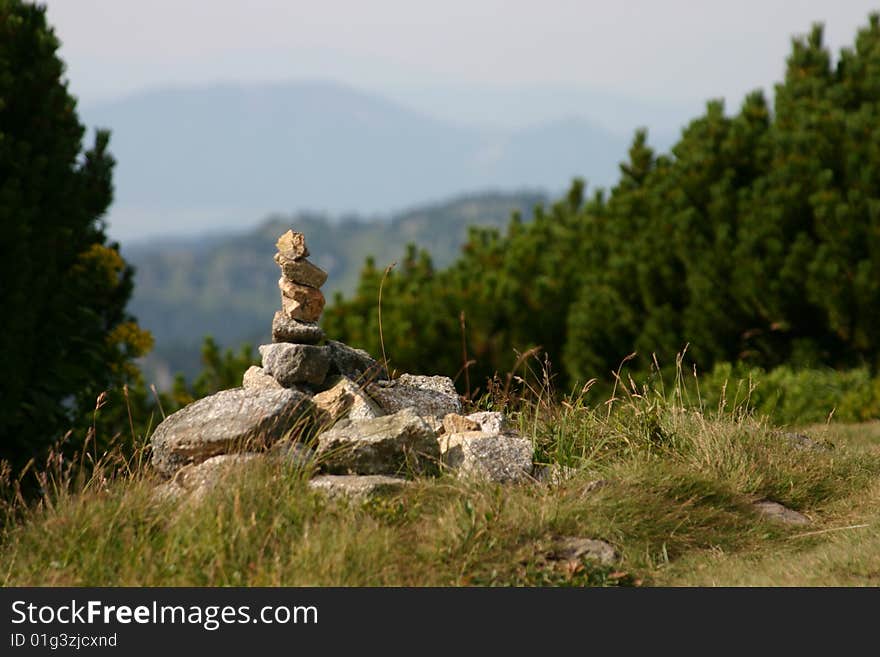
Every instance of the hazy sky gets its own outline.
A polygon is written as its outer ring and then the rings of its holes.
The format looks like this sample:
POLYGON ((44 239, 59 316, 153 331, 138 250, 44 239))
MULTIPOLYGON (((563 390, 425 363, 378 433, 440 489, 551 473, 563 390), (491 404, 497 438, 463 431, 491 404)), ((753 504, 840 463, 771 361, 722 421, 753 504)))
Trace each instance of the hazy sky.
MULTIPOLYGON (((667 149, 688 120, 700 114, 707 99, 725 97, 729 111, 735 111, 746 93, 759 87, 769 91, 781 79, 792 36, 807 33, 816 20, 826 25, 826 41, 834 51, 853 42, 854 34, 880 6, 875 0, 331 0, 46 0, 49 20, 60 37, 72 93, 80 99, 81 118, 89 125, 90 106, 149 88, 199 84, 319 79, 345 83, 385 96, 436 118, 512 130, 569 118, 583 119, 628 139, 636 127, 648 127, 652 145, 667 149)), ((133 157, 127 152, 116 169, 117 197, 109 216, 112 233, 119 238, 168 231, 193 231, 257 220, 270 210, 326 209, 302 190, 291 190, 288 206, 231 209, 203 200, 164 214, 126 194, 133 157)), ((343 209, 369 213, 388 210, 352 202, 343 209)), ((111 122, 118 149, 125 145, 126 133, 111 122)), ((157 200, 165 198, 165 190, 156 189, 157 200)), ((608 162, 609 176, 616 171, 615 163, 608 162)), ((559 189, 571 178, 561 177, 559 189)))
POLYGON ((48 14, 63 43, 62 56, 68 64, 72 90, 85 103, 117 96, 148 86, 221 80, 273 80, 289 78, 330 78, 376 90, 467 83, 485 85, 551 84, 599 88, 645 99, 679 101, 725 96, 738 104, 745 92, 759 86, 767 87, 780 78, 792 35, 806 32, 813 21, 825 22, 827 39, 834 49, 851 42, 857 28, 866 23, 869 11, 880 9, 876 0, 487 0, 346 0, 47 0, 48 14))

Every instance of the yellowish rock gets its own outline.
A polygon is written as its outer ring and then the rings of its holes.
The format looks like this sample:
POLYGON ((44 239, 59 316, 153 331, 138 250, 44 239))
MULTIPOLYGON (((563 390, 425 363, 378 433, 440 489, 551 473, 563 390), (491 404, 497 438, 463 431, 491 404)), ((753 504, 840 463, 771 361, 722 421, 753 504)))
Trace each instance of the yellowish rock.
POLYGON ((284 387, 271 376, 265 373, 261 367, 255 366, 251 366, 243 375, 242 387, 246 389, 281 389, 284 387))
POLYGON ((325 271, 310 261, 306 258, 302 258, 297 260, 290 260, 279 253, 274 256, 275 261, 280 267, 284 278, 292 282, 312 287, 319 288, 326 282, 328 275, 325 271))
POLYGON ((295 260, 307 257, 309 254, 305 241, 304 234, 289 230, 281 236, 275 244, 281 256, 289 260, 295 260))
POLYGON ((325 413, 329 422, 334 423, 340 418, 347 417, 352 420, 372 419, 383 415, 382 411, 366 394, 363 390, 350 380, 344 377, 337 377, 332 386, 327 390, 317 394, 313 398, 313 402, 318 410, 325 413))
POLYGON ((443 419, 442 423, 445 433, 450 434, 476 431, 480 431, 481 427, 479 423, 464 416, 453 413, 448 413, 443 419))
POLYGON ((287 318, 304 322, 316 322, 320 319, 325 303, 325 298, 319 289, 294 283, 281 278, 278 283, 282 293, 281 297, 282 303, 282 312, 287 318))

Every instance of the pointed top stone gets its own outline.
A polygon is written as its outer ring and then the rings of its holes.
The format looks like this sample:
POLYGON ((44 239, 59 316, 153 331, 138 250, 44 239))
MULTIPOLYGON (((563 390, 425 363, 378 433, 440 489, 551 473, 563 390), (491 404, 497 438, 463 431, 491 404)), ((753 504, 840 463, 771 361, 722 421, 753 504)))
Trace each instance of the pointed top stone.
POLYGON ((304 234, 289 230, 278 239, 276 245, 279 252, 283 258, 290 260, 296 260, 308 256, 309 252, 306 246, 304 234))

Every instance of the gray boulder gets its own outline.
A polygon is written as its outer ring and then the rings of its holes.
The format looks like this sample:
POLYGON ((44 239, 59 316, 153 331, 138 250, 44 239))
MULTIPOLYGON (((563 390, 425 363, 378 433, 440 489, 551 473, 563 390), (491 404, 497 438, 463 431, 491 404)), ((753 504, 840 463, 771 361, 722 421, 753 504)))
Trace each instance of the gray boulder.
POLYGON ((247 451, 273 443, 291 430, 303 416, 314 412, 310 399, 298 391, 285 389, 277 390, 237 388, 220 392, 199 400, 168 416, 156 429, 151 439, 153 465, 163 476, 171 476, 184 465, 201 462, 220 454, 247 451))
POLYGON ((272 336, 273 342, 279 343, 284 342, 302 344, 316 344, 320 342, 325 338, 325 333, 316 322, 304 322, 289 318, 280 311, 276 311, 272 324, 272 336))
POLYGON ((321 492, 331 499, 338 499, 343 498, 358 501, 362 501, 372 498, 396 493, 412 483, 403 477, 382 475, 320 475, 308 481, 308 485, 311 489, 321 492))
POLYGON ((262 357, 263 369, 265 373, 272 376, 283 386, 287 388, 300 384, 319 386, 324 383, 330 364, 329 352, 326 347, 308 345, 284 343, 275 343, 268 345, 260 345, 259 351, 262 357))
POLYGON ((513 483, 531 480, 533 448, 530 441, 520 437, 504 434, 492 434, 476 431, 459 433, 445 434, 438 439, 443 465, 455 471, 460 477, 481 479, 502 483, 513 483))
POLYGON ((399 378, 391 381, 379 381, 367 387, 367 392, 378 404, 383 411, 390 414, 396 413, 405 408, 416 408, 421 415, 431 415, 442 418, 451 413, 461 415, 462 405, 451 378, 440 376, 420 376, 405 374, 399 378))
POLYGON ((193 463, 180 468, 172 479, 157 486, 157 494, 159 498, 169 497, 177 499, 186 497, 188 502, 198 502, 204 499, 221 481, 228 474, 262 455, 254 453, 244 453, 240 454, 224 454, 212 457, 200 463, 193 463))
POLYGON ((373 381, 384 380, 388 378, 384 367, 375 360, 370 354, 363 350, 354 348, 338 341, 329 340, 326 345, 329 351, 331 363, 330 368, 330 374, 340 375, 348 378, 358 383, 363 384, 373 381))
POLYGON ((319 435, 317 439, 317 453, 323 469, 332 474, 426 474, 436 470, 440 454, 436 435, 429 425, 411 409, 405 409, 395 414, 372 419, 356 421, 342 420, 331 429, 319 435))
POLYGON ((483 411, 470 414, 465 417, 470 420, 477 423, 481 431, 495 434, 506 433, 510 431, 510 427, 504 414, 500 412, 483 411))

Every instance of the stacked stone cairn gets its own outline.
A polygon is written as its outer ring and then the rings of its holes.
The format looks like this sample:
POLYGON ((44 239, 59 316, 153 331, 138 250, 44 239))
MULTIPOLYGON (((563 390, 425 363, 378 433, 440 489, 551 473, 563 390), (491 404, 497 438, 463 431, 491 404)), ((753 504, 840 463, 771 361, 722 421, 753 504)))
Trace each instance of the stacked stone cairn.
POLYGON ((241 465, 259 459, 282 459, 310 472, 310 487, 331 496, 361 499, 400 490, 417 477, 435 476, 447 471, 459 476, 514 483, 531 480, 536 473, 532 462, 533 444, 509 429, 501 412, 463 414, 461 401, 449 377, 404 374, 391 380, 384 368, 366 352, 326 338, 318 323, 326 301, 320 290, 328 274, 310 261, 304 235, 290 230, 278 239, 275 261, 280 267, 281 308, 272 321, 272 344, 259 346, 263 367, 251 367, 244 375, 242 386, 203 398, 172 414, 157 427, 151 439, 153 468, 163 477, 160 494, 199 500, 224 481, 225 474, 241 465))

